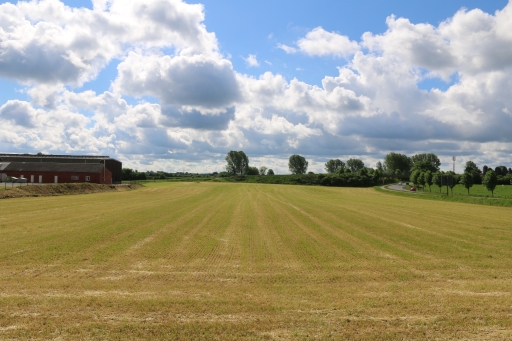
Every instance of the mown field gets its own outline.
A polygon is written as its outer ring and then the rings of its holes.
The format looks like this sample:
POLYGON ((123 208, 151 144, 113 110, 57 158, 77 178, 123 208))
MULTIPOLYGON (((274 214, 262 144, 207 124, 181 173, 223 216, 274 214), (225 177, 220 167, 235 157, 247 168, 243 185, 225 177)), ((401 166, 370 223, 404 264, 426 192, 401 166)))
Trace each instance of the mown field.
POLYGON ((512 338, 512 208, 413 199, 379 192, 372 189, 221 183, 156 183, 135 191, 54 197, 0 200, 0 340, 132 339, 169 340, 472 340, 506 340, 512 338))

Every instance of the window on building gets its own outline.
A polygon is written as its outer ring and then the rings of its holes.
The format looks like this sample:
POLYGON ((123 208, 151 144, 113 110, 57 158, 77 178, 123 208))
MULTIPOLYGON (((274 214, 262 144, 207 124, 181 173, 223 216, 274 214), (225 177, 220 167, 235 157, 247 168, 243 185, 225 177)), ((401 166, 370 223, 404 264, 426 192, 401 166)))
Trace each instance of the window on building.
POLYGON ((90 181, 90 176, 85 176, 85 181, 90 181))

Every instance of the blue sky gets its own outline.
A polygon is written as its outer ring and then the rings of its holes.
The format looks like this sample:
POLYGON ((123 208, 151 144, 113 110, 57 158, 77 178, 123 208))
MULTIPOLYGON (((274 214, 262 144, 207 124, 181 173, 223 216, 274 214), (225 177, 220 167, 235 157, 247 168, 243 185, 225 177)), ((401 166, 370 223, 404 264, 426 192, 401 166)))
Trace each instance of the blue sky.
POLYGON ((129 166, 140 169, 207 171, 222 170, 224 155, 231 149, 247 151, 253 165, 265 165, 285 174, 287 157, 298 152, 310 160, 310 169, 319 173, 328 159, 359 157, 370 167, 391 151, 412 154, 430 151, 440 155, 444 168, 449 170, 451 155, 458 155, 460 164, 470 159, 482 164, 510 166, 512 104, 509 98, 512 54, 512 6, 506 0, 484 1, 257 1, 203 1, 201 6, 177 0, 153 1, 133 1, 127 6, 118 0, 74 1, 45 0, 37 2, 0 1, 0 67, 0 147, 3 152, 43 152, 57 154, 105 154, 120 158, 129 166))

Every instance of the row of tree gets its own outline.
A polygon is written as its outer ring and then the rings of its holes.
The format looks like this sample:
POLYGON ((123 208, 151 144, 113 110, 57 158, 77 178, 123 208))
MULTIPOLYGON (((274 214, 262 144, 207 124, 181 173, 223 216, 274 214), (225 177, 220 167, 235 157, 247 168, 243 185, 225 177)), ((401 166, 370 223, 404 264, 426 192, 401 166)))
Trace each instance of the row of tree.
MULTIPOLYGON (((325 163, 325 169, 328 173, 339 177, 328 177, 322 180, 325 184, 330 183, 343 182, 343 175, 351 174, 359 176, 361 181, 365 182, 365 179, 371 179, 374 183, 386 176, 395 175, 410 175, 410 179, 414 184, 423 188, 428 185, 430 191, 433 184, 441 186, 442 175, 449 175, 453 180, 450 184, 451 188, 460 183, 469 190, 473 184, 484 184, 492 193, 499 182, 504 180, 508 183, 512 183, 512 169, 502 166, 496 167, 494 171, 485 165, 482 172, 473 161, 466 162, 463 175, 458 175, 451 171, 445 173, 440 171, 441 162, 438 156, 432 153, 417 154, 410 157, 406 155, 392 152, 386 155, 384 162, 377 162, 376 169, 366 167, 362 160, 351 158, 345 162, 338 159, 331 159, 325 163)), ((226 157, 227 164, 226 169, 227 173, 233 175, 274 175, 273 171, 263 166, 259 168, 249 166, 249 159, 243 151, 230 151, 226 157)), ((295 154, 289 157, 288 165, 290 172, 294 174, 306 174, 308 167, 308 162, 303 156, 295 154)))
MULTIPOLYGON (((259 168, 249 166, 249 157, 242 151, 229 151, 225 159, 227 163, 226 168, 226 173, 233 175, 274 175, 273 170, 263 166, 259 168)), ((362 160, 351 158, 346 163, 338 159, 334 160, 330 160, 325 164, 325 168, 328 173, 334 174, 349 172, 356 173, 366 168, 362 160)), ((292 174, 306 174, 309 163, 303 156, 295 154, 289 157, 288 164, 289 169, 292 174)), ((366 169, 367 172, 373 172, 373 170, 366 169)))
MULTIPOLYGON (((410 181, 418 187, 424 188, 428 185, 430 192, 432 184, 439 187, 439 191, 441 191, 441 187, 445 184, 451 188, 453 195, 453 188, 459 183, 463 185, 467 190, 469 195, 470 188, 475 184, 473 175, 469 172, 465 172, 461 175, 458 175, 451 171, 445 173, 440 171, 433 173, 430 171, 423 172, 415 169, 410 176, 410 181), (444 184, 443 181, 443 177, 445 177, 444 184)), ((491 169, 483 176, 482 182, 489 191, 491 191, 492 195, 498 183, 498 178, 495 172, 491 169)))

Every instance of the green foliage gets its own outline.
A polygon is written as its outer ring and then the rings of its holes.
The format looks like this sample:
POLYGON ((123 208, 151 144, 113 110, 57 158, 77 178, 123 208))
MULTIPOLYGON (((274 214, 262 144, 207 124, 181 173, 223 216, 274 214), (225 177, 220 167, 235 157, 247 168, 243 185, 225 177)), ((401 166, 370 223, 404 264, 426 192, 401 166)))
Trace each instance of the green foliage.
POLYGON ((420 177, 421 172, 418 170, 414 170, 410 175, 410 182, 411 182, 416 185, 418 185, 419 175, 420 177))
POLYGON ((460 180, 460 182, 467 190, 469 196, 469 190, 473 185, 474 183, 473 176, 472 174, 468 172, 464 172, 460 180))
POLYGON ((229 151, 225 159, 227 163, 226 167, 226 171, 231 174, 236 175, 243 175, 247 173, 249 165, 249 159, 246 154, 242 151, 229 151))
POLYGON ((412 171, 413 171, 417 170, 421 172, 425 172, 429 171, 433 173, 437 172, 440 169, 434 165, 434 164, 428 161, 418 161, 414 163, 412 167, 412 171))
POLYGON ((139 171, 128 168, 123 168, 122 171, 122 180, 124 181, 137 180, 146 180, 147 178, 146 173, 142 172, 137 172, 139 171))
POLYGON ((259 171, 257 167, 253 167, 249 166, 247 169, 247 170, 246 174, 249 175, 259 175, 259 171))
POLYGON ((441 180, 442 174, 440 172, 436 172, 432 174, 432 183, 439 187, 439 191, 441 192, 442 183, 441 180))
POLYGON ((344 169, 346 165, 345 164, 344 162, 338 159, 332 159, 325 163, 325 169, 327 172, 332 174, 335 173, 339 172, 339 171, 344 169))
POLYGON ((431 187, 433 184, 433 175, 431 171, 428 171, 424 173, 425 182, 429 187, 429 191, 431 191, 431 187))
POLYGON ((305 174, 307 171, 308 165, 308 161, 302 156, 294 154, 295 155, 290 156, 288 164, 289 170, 294 174, 305 174))
POLYGON ((376 164, 376 169, 382 172, 384 171, 384 169, 381 161, 378 161, 376 164))
POLYGON ((268 175, 274 175, 274 171, 272 169, 268 169, 267 174, 268 175))
POLYGON ((267 167, 265 166, 261 166, 259 169, 259 175, 263 175, 262 176, 266 175, 267 169, 267 167))
POLYGON ((424 191, 424 187, 426 183, 426 172, 420 172, 418 178, 418 183, 423 189, 424 191))
POLYGON ((373 172, 372 177, 374 184, 377 184, 382 178, 383 174, 382 170, 377 169, 373 172))
POLYGON ((482 184, 482 177, 480 172, 476 170, 473 170, 469 173, 472 175, 473 179, 473 183, 476 184, 482 184))
MULTIPOLYGON (((496 176, 500 176, 498 175, 504 176, 508 174, 508 170, 506 166, 499 166, 495 168, 495 170, 496 176)), ((483 173, 486 174, 486 172, 483 173)))
POLYGON ((439 160, 438 156, 432 153, 424 153, 422 154, 417 154, 412 156, 411 159, 413 163, 413 169, 416 165, 415 169, 420 169, 425 172, 426 171, 430 171, 434 173, 438 171, 441 164, 440 160, 439 160))
POLYGON ((477 174, 481 174, 481 172, 479 168, 477 166, 473 161, 467 161, 465 165, 465 167, 464 172, 471 173, 473 171, 475 171, 479 173, 477 174))
POLYGON ((484 177, 483 182, 487 190, 491 191, 492 195, 493 197, 494 195, 494 191, 496 187, 497 183, 497 179, 498 180, 495 172, 491 170, 488 170, 484 177))
POLYGON ((410 171, 412 164, 412 160, 406 155, 392 152, 387 154, 385 158, 384 163, 386 167, 387 172, 392 174, 399 170, 401 175, 402 171, 407 173, 410 171))
POLYGON ((359 171, 363 168, 364 168, 364 164, 362 160, 352 158, 348 160, 346 164, 349 170, 350 168, 351 172, 355 173, 359 171))

